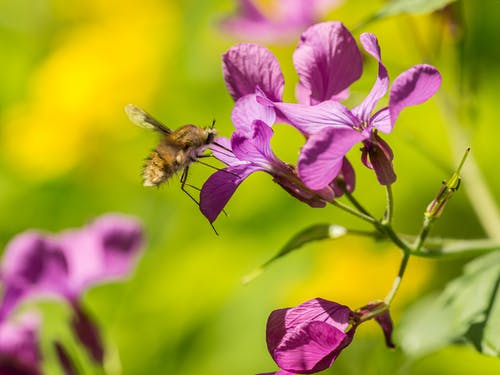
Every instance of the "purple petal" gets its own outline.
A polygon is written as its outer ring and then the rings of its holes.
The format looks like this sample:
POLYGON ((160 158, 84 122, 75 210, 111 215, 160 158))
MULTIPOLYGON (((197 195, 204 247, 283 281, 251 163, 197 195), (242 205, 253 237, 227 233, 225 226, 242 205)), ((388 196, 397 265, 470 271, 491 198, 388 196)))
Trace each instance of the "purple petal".
POLYGON ((334 192, 335 197, 341 197, 344 193, 344 188, 349 192, 353 192, 355 188, 355 172, 351 164, 346 157, 344 157, 339 175, 334 179, 330 185, 334 192), (340 181, 344 187, 340 186, 340 181))
POLYGON ((259 120, 263 122, 269 126, 273 125, 276 119, 276 115, 274 109, 266 105, 257 102, 257 94, 251 94, 240 98, 236 103, 231 114, 233 124, 238 131, 249 133, 251 132, 254 121, 259 120))
POLYGON ((271 128, 260 120, 256 120, 252 126, 250 133, 238 131, 232 134, 231 142, 232 150, 236 157, 243 161, 247 161, 260 166, 264 169, 269 170, 273 169, 273 165, 282 164, 276 157, 271 149, 270 142, 273 132, 271 128))
POLYGON ((325 188, 320 191, 313 191, 306 189, 295 181, 299 178, 294 174, 295 179, 290 179, 289 176, 278 174, 279 175, 274 176, 274 182, 278 183, 282 188, 295 198, 307 204, 312 207, 317 208, 321 208, 326 206, 326 202, 332 201, 334 198, 333 190, 328 187, 325 188))
POLYGON ((381 60, 381 54, 379 45, 376 36, 370 33, 363 33, 360 37, 361 42, 365 50, 377 60, 379 64, 378 69, 378 76, 370 92, 361 104, 361 105, 353 109, 353 111, 362 121, 367 122, 369 121, 372 111, 379 100, 386 94, 389 84, 389 79, 387 71, 381 60))
POLYGON ((438 70, 432 66, 423 64, 421 65, 416 65, 402 73, 395 79, 390 91, 389 107, 391 124, 393 126, 399 114, 405 107, 420 104, 432 97, 439 88, 441 83, 441 76, 438 70))
POLYGON ((238 165, 242 163, 232 152, 230 139, 223 137, 218 137, 210 146, 213 156, 225 164, 229 166, 238 165))
POLYGON ((392 127, 390 119, 389 111, 389 107, 385 107, 374 114, 370 120, 370 126, 371 126, 379 130, 380 132, 388 134, 392 131, 392 127))
POLYGON ((354 39, 348 30, 339 22, 326 22, 312 26, 302 34, 301 39, 293 57, 295 67, 300 79, 299 83, 302 103, 309 105, 316 104, 326 100, 337 99, 339 95, 361 76, 362 70, 362 58, 354 39))
POLYGON ((41 355, 38 342, 40 319, 35 313, 25 313, 17 322, 3 321, 0 325, 0 374, 37 375, 41 375, 41 355))
POLYGON ((344 340, 348 336, 343 331, 325 322, 319 321, 311 321, 302 324, 289 331, 280 343, 272 353, 273 358, 279 367, 287 371, 302 373, 316 372, 321 371, 329 367, 338 354, 337 349, 341 347, 344 340))
POLYGON ((263 169, 259 167, 251 164, 243 164, 234 166, 233 166, 220 170, 211 175, 204 184, 200 192, 200 209, 204 216, 208 219, 210 223, 213 223, 225 206, 241 182, 243 182, 251 173, 263 169))
POLYGON ((281 101, 283 92, 284 80, 279 64, 275 56, 267 49, 261 46, 254 44, 239 44, 228 50, 222 57, 224 78, 229 92, 235 101, 241 97, 250 94, 254 94, 258 86, 266 95, 270 99, 274 101, 281 101))
POLYGON ((91 359, 96 363, 102 365, 104 358, 104 348, 99 329, 89 314, 84 311, 80 305, 74 305, 73 314, 71 321, 71 328, 80 342, 87 351, 91 359))
POLYGON ((393 154, 389 145, 377 135, 375 135, 373 140, 365 142, 365 147, 363 148, 362 161, 367 167, 373 169, 376 174, 378 182, 382 185, 390 185, 396 181, 396 175, 392 166, 393 154))
POLYGON ((384 334, 386 345, 387 347, 391 348, 395 348, 395 345, 393 341, 392 342, 392 337, 393 325, 389 310, 387 310, 381 314, 376 316, 375 319, 382 329, 384 334))
POLYGON ((7 246, 3 259, 1 272, 5 290, 0 310, 2 318, 11 312, 21 300, 28 297, 44 294, 51 294, 62 296, 67 294, 67 282, 69 271, 67 260, 63 252, 63 247, 54 239, 36 231, 29 231, 18 235, 11 240, 7 246))
POLYGON ((300 104, 284 103, 273 103, 272 105, 281 112, 290 123, 304 134, 309 135, 317 133, 327 127, 350 128, 360 125, 359 120, 355 117, 347 107, 333 100, 329 100, 313 106, 300 104))
POLYGON ((299 175, 306 186, 311 189, 316 190, 320 189, 331 183, 334 178, 338 175, 342 167, 344 157, 351 148, 357 143, 366 138, 366 135, 349 128, 326 128, 318 133, 312 135, 308 140, 302 149, 299 157, 298 166, 299 175))
POLYGON ((113 214, 108 214, 98 218, 88 226, 82 229, 65 231, 59 237, 69 264, 70 276, 69 282, 74 299, 79 297, 89 286, 99 283, 125 278, 134 268, 139 254, 143 247, 143 232, 140 224, 134 218, 123 215, 113 214))

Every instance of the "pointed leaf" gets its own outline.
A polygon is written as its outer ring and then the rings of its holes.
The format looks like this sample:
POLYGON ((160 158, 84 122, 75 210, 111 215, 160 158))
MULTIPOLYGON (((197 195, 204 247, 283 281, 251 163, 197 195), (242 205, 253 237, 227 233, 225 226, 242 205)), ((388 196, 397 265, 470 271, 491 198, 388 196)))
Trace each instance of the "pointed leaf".
POLYGON ((283 246, 279 252, 261 266, 241 279, 244 284, 248 283, 257 277, 272 263, 276 260, 301 247, 311 242, 329 239, 336 239, 344 236, 350 234, 376 236, 376 233, 353 230, 348 230, 347 228, 334 224, 317 224, 306 228, 295 235, 283 246))

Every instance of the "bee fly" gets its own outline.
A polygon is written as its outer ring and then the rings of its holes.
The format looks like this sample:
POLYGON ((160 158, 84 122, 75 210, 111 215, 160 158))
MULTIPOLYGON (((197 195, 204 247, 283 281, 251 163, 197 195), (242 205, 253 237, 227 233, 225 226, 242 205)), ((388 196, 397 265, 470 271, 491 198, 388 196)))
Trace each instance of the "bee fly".
POLYGON ((198 159, 210 155, 202 154, 210 144, 214 143, 214 139, 217 133, 214 128, 215 120, 210 128, 203 128, 190 124, 184 125, 175 130, 170 129, 140 108, 129 103, 124 109, 129 119, 138 126, 156 131, 162 135, 162 139, 146 160, 142 174, 144 186, 158 186, 165 182, 178 172, 182 170, 181 180, 181 189, 194 201, 198 204, 200 203, 185 189, 186 185, 197 189, 195 187, 186 183, 189 168, 192 162, 199 162, 208 166, 216 168, 208 164, 203 163, 198 159))

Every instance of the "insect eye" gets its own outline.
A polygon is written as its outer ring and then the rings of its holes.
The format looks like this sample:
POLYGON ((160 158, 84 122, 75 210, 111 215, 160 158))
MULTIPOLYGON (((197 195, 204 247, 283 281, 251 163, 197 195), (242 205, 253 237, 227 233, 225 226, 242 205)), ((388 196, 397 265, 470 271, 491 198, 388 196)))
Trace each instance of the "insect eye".
POLYGON ((214 133, 210 133, 207 135, 206 144, 211 144, 213 142, 215 135, 214 133))

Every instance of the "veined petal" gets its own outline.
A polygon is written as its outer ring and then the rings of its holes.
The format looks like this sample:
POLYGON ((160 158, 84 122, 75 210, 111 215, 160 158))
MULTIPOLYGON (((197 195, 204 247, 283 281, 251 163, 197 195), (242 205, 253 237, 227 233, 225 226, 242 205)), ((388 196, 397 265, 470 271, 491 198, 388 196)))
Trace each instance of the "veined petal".
POLYGON ((362 58, 354 38, 341 22, 326 22, 311 26, 301 35, 301 39, 293 57, 295 67, 300 78, 299 85, 303 86, 301 90, 302 94, 300 100, 305 100, 302 104, 313 105, 329 99, 334 99, 360 77, 362 72, 362 58), (309 92, 305 96, 304 92, 309 92))
POLYGON ((420 104, 432 97, 439 88, 442 80, 439 71, 433 66, 425 64, 416 65, 402 73, 395 79, 390 91, 389 107, 391 124, 393 126, 401 110, 408 106, 420 104))
POLYGON ((271 150, 270 141, 273 134, 273 130, 263 122, 259 120, 253 122, 251 133, 247 133, 238 131, 232 134, 231 143, 233 152, 240 160, 250 162, 259 165, 265 169, 271 169, 272 165, 280 164, 280 162, 271 150))
POLYGON ((234 107, 231 116, 233 124, 238 131, 249 132, 251 131, 254 121, 259 120, 270 126, 274 124, 276 117, 275 110, 271 107, 262 104, 257 101, 257 94, 250 94, 239 98, 234 107))
POLYGON ((240 183, 244 181, 251 173, 263 169, 249 163, 229 167, 218 171, 211 175, 204 184, 200 192, 200 209, 203 215, 208 219, 210 223, 213 223, 236 190, 240 183))
POLYGON ((365 139, 366 135, 362 134, 351 128, 324 128, 323 130, 311 136, 302 149, 299 157, 298 166, 299 175, 306 186, 311 189, 317 190, 322 188, 331 183, 334 178, 339 174, 343 163, 343 159, 347 152, 357 143, 365 139))
POLYGON ((370 121, 370 125, 380 131, 380 132, 388 134, 392 131, 392 127, 390 119, 389 110, 388 106, 378 111, 371 117, 370 121))
POLYGON ((368 122, 375 106, 380 99, 386 94, 389 84, 389 79, 387 71, 382 62, 380 48, 378 41, 375 35, 370 33, 363 33, 360 37, 361 42, 365 50, 378 61, 378 76, 370 92, 360 105, 353 109, 353 112, 363 121, 368 122))
POLYGON ((228 50, 222 57, 223 64, 222 65, 225 82, 229 92, 233 99, 237 100, 241 97, 250 94, 254 94, 258 86, 266 95, 270 99, 274 101, 281 101, 283 92, 284 80, 279 64, 275 56, 266 48, 255 44, 243 43, 235 46, 228 50))
POLYGON ((244 163, 237 158, 232 152, 230 139, 223 137, 218 137, 209 147, 212 152, 213 156, 225 164, 229 166, 244 163))
POLYGON ((328 100, 316 105, 312 106, 300 104, 286 103, 273 103, 273 106, 280 111, 283 116, 285 116, 289 123, 306 135, 315 134, 327 127, 344 128, 352 129, 354 127, 359 125, 359 120, 353 115, 349 109, 340 103, 332 100, 328 100))
POLYGON ((338 354, 337 350, 346 338, 347 334, 335 327, 325 322, 319 321, 311 321, 300 325, 289 331, 271 354, 279 367, 287 371, 302 373, 308 373, 321 371, 329 367, 338 354))

